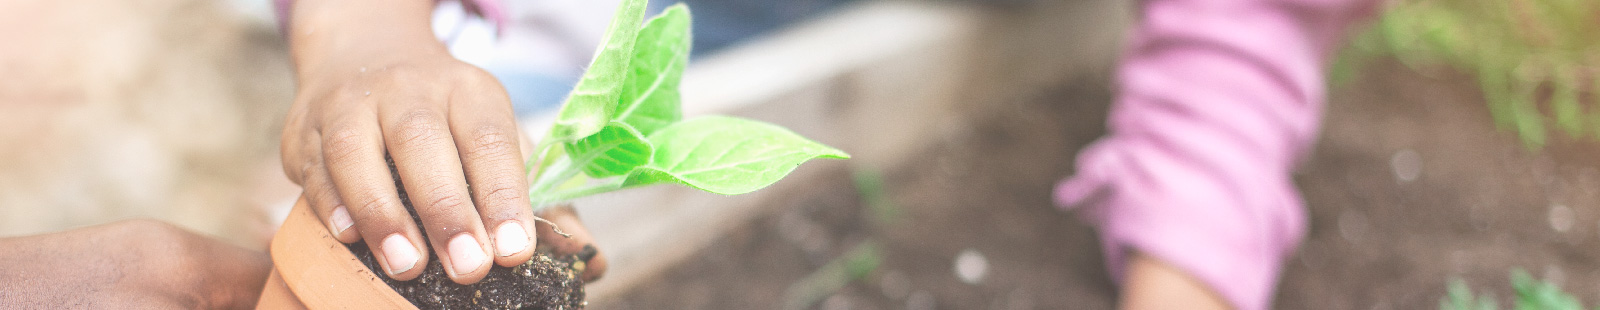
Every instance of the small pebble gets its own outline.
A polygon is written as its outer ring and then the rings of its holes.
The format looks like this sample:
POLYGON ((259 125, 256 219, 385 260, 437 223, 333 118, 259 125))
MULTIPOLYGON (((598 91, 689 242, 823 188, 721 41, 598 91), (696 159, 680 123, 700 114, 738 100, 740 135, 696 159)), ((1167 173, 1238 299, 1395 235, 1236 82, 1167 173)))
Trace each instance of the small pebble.
POLYGON ((1550 207, 1548 214, 1548 220, 1551 228, 1558 232, 1564 233, 1569 231, 1574 226, 1575 218, 1574 211, 1570 208, 1564 205, 1556 204, 1550 207))
POLYGON ((956 258, 954 269, 957 276, 961 281, 970 284, 977 284, 982 281, 986 274, 989 266, 985 257, 980 253, 974 249, 968 248, 959 253, 956 258))
POLYGON ((1415 180, 1419 177, 1422 171, 1422 160, 1419 154, 1415 151, 1411 149, 1404 149, 1394 154, 1391 158, 1391 166, 1396 179, 1401 183, 1407 183, 1415 180))

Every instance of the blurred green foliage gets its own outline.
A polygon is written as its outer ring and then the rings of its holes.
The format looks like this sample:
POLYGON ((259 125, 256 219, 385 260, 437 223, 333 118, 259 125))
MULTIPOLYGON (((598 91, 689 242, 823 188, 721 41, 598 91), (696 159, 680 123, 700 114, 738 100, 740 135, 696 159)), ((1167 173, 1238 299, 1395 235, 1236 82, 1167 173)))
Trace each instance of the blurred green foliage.
MULTIPOLYGON (((1584 309, 1583 305, 1574 297, 1560 289, 1557 285, 1535 279, 1520 268, 1512 271, 1511 277, 1512 285, 1515 291, 1515 310, 1580 310, 1584 309)), ((1482 294, 1475 297, 1468 286, 1461 279, 1453 279, 1449 285, 1446 296, 1440 300, 1440 310, 1494 310, 1499 308, 1495 298, 1489 294, 1482 294)))
POLYGON ((1562 132, 1574 138, 1586 137, 1600 139, 1600 1, 1590 0, 1398 0, 1388 4, 1371 28, 1355 37, 1331 72, 1334 81, 1352 77, 1354 68, 1375 57, 1388 56, 1419 72, 1435 72, 1437 67, 1449 67, 1475 76, 1496 122, 1501 128, 1514 130, 1530 147, 1543 146, 1550 132, 1562 132))

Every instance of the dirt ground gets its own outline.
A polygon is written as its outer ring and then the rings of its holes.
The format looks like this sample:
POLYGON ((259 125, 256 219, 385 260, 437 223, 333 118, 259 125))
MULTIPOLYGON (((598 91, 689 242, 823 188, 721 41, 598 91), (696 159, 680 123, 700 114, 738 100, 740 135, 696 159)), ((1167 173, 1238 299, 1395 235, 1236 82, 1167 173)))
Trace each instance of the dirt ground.
MULTIPOLYGON (((1275 304, 1280 309, 1435 309, 1449 279, 1460 276, 1476 290, 1489 290, 1504 305, 1511 305, 1510 270, 1520 268, 1564 287, 1585 302, 1600 301, 1600 251, 1594 246, 1600 239, 1600 171, 1596 167, 1597 142, 1560 141, 1541 151, 1531 151, 1508 132, 1497 131, 1470 77, 1449 73, 1423 75, 1384 62, 1371 66, 1361 78, 1333 87, 1322 139, 1295 177, 1311 210, 1310 235, 1286 268, 1275 304)), ((1048 198, 1052 183, 1071 173, 1072 154, 1102 133, 1109 94, 1104 77, 1089 77, 1012 104, 1011 113, 975 122, 917 160, 883 170, 887 196, 904 214, 896 221, 880 221, 862 200, 847 171, 836 172, 838 182, 816 184, 780 202, 778 207, 702 252, 699 260, 687 263, 613 300, 594 301, 593 309, 762 309, 782 306, 787 287, 862 242, 881 244, 880 266, 812 305, 817 309, 1101 309, 1112 307, 1116 290, 1106 274, 1094 230, 1068 213, 1057 211, 1048 198), (955 270, 962 251, 978 253, 987 271, 974 285, 962 282, 955 270)))
MULTIPOLYGON (((0 205, 0 235, 36 233, 130 217, 152 216, 260 248, 258 216, 231 205, 275 203, 245 193, 259 186, 253 176, 274 175, 273 132, 290 97, 287 59, 273 30, 234 23, 212 2, 193 0, 0 1, 0 29, 0 41, 27 48, 0 48, 0 205)), ((1008 105, 1006 114, 975 119, 915 160, 893 167, 857 167, 882 173, 887 196, 901 216, 884 219, 863 202, 849 171, 834 171, 837 182, 817 183, 776 202, 777 210, 737 229, 699 257, 613 300, 595 300, 592 309, 769 309, 780 305, 789 286, 864 241, 880 245, 881 265, 812 306, 823 309, 1110 309, 1116 290, 1104 269, 1094 230, 1049 201, 1051 185, 1072 172, 1072 155, 1101 134, 1110 93, 1104 76, 1081 78, 1008 105), (958 278, 955 265, 987 267, 972 285, 958 278)), ((1548 148, 1532 152, 1511 134, 1496 130, 1470 77, 1446 72, 1422 75, 1383 62, 1369 67, 1362 78, 1333 88, 1322 139, 1295 177, 1311 210, 1310 235, 1286 267, 1275 305, 1281 309, 1434 309, 1448 279, 1456 276, 1510 304, 1509 271, 1517 267, 1561 286, 1589 304, 1600 302, 1600 164, 1600 143, 1559 138, 1548 148)))

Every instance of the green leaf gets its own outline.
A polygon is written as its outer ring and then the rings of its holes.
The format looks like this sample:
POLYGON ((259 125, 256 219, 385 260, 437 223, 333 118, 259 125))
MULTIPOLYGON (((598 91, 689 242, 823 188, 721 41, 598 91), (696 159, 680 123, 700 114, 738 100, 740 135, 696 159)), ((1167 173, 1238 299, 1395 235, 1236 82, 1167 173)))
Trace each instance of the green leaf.
POLYGON ((589 67, 565 102, 552 127, 547 141, 558 142, 573 141, 599 132, 609 121, 612 114, 616 107, 620 91, 625 80, 645 7, 646 0, 622 0, 589 67))
POLYGON ((1512 271, 1512 285, 1516 292, 1517 299, 1516 304, 1516 309, 1523 310, 1580 310, 1584 308, 1577 299, 1563 291, 1556 285, 1535 279, 1520 268, 1512 271))
POLYGON ((649 136, 649 140, 656 148, 651 164, 638 167, 628 175, 622 186, 629 187, 669 182, 678 183, 713 193, 732 195, 746 193, 771 185, 789 173, 800 164, 814 158, 849 158, 844 152, 810 140, 781 127, 763 122, 722 116, 709 116, 676 123, 649 136))
POLYGON ((628 173, 638 166, 648 164, 655 149, 637 130, 626 124, 618 122, 612 122, 597 133, 566 145, 566 149, 575 164, 580 165, 583 172, 594 178, 599 178, 622 175, 628 173))
POLYGON ((1499 309, 1497 301, 1492 296, 1487 294, 1474 297, 1470 289, 1463 280, 1459 278, 1455 278, 1450 281, 1447 288, 1447 295, 1440 302, 1440 310, 1494 310, 1499 309))
POLYGON ((611 118, 630 124, 641 133, 648 135, 681 119, 681 98, 678 88, 691 48, 690 14, 687 6, 680 3, 670 7, 660 14, 648 20, 639 32, 626 82, 622 87, 619 104, 611 118))

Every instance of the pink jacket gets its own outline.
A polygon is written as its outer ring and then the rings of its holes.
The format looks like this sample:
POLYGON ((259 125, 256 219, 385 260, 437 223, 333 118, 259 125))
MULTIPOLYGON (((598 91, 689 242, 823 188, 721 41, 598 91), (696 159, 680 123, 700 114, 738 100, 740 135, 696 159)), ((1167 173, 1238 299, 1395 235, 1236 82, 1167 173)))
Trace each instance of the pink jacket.
POLYGON ((1317 137, 1325 94, 1324 71, 1348 26, 1371 12, 1374 2, 1363 0, 1144 0, 1139 21, 1132 32, 1117 75, 1119 91, 1108 121, 1109 134, 1079 153, 1076 175, 1058 184, 1055 194, 1058 205, 1081 208, 1083 216, 1100 227, 1105 252, 1114 277, 1120 281, 1125 255, 1132 249, 1177 266, 1207 284, 1238 309, 1268 309, 1283 261, 1292 253, 1306 232, 1306 214, 1290 173, 1317 137))

